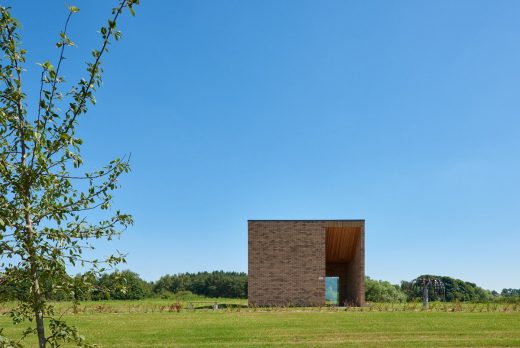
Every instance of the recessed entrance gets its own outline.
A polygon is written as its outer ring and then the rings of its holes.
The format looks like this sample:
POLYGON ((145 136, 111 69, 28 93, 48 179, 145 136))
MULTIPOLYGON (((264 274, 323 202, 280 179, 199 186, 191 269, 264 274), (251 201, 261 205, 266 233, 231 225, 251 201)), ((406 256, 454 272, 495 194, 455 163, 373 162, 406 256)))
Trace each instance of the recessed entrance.
POLYGON ((337 277, 338 298, 337 303, 340 306, 359 305, 362 301, 361 293, 364 292, 364 281, 363 276, 364 265, 362 259, 364 255, 362 255, 361 240, 362 232, 361 227, 326 227, 326 277, 337 277))

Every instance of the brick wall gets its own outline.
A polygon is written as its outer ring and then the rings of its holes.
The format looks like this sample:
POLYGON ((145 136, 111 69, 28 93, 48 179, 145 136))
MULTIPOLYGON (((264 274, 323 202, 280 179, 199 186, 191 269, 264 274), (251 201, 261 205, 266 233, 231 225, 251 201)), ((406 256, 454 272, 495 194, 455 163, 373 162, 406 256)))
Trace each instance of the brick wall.
POLYGON ((289 305, 316 306, 325 304, 325 236, 323 224, 301 221, 249 221, 248 226, 249 261, 248 280, 248 291, 249 305, 260 306, 282 306, 289 305))

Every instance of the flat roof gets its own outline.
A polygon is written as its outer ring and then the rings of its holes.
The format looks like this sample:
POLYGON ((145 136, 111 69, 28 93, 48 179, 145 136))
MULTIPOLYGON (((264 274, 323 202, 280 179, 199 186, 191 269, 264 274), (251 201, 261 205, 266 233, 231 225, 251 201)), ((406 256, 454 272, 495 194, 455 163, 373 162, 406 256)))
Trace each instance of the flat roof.
POLYGON ((285 222, 290 221, 290 222, 294 221, 313 222, 327 222, 332 221, 332 222, 336 221, 341 222, 363 222, 366 220, 364 219, 273 219, 250 219, 246 221, 257 222, 255 221, 264 222, 285 222))

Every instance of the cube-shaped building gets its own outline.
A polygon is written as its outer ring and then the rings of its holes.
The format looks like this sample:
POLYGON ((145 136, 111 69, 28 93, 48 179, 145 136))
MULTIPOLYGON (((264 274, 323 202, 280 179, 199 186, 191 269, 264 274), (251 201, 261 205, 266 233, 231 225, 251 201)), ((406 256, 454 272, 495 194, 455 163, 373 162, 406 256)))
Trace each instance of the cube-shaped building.
POLYGON ((365 271, 365 249, 364 245, 365 227, 365 220, 248 220, 248 302, 250 306, 321 306, 325 304, 325 277, 339 277, 338 286, 338 305, 363 306, 365 301, 365 287, 364 283, 365 271))

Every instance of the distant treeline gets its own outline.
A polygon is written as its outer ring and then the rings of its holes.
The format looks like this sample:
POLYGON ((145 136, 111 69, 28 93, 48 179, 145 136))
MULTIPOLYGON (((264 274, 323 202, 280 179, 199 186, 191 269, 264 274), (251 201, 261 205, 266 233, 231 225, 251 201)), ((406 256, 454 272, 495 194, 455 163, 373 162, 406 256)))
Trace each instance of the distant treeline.
MULTIPOLYGON (((438 276, 424 275, 420 277, 435 277, 441 280, 444 285, 444 289, 440 289, 437 291, 429 291, 429 298, 433 301, 446 301, 451 302, 455 301, 464 302, 484 302, 496 299, 499 294, 482 288, 473 283, 445 276, 438 276)), ((421 289, 412 286, 411 282, 402 281, 400 287, 406 294, 408 300, 422 299, 422 293, 421 289)))
MULTIPOLYGON (((445 276, 423 275, 419 277, 427 277, 440 279, 443 284, 443 288, 437 290, 429 289, 429 298, 432 301, 463 302, 486 302, 493 301, 516 302, 520 301, 520 289, 503 289, 501 293, 484 289, 473 283, 445 276)), ((366 279, 366 300, 373 302, 388 302, 421 301, 423 295, 420 287, 414 287, 412 281, 401 281, 401 285, 395 285, 385 281, 381 281, 373 280, 368 277, 366 279)))
POLYGON ((178 274, 176 275, 166 275, 162 277, 157 281, 153 283, 152 290, 154 294, 161 294, 176 293, 188 291, 194 294, 210 297, 241 298, 247 298, 247 273, 231 272, 216 271, 210 273, 206 272, 178 274))
POLYGON ((95 285, 96 291, 83 295, 81 300, 104 300, 113 299, 118 300, 141 299, 155 297, 159 297, 166 298, 171 297, 175 294, 185 296, 192 294, 208 297, 235 298, 247 298, 247 273, 217 271, 211 272, 185 273, 174 275, 166 275, 154 282, 147 282, 141 279, 138 274, 129 271, 109 273, 100 277, 95 285))
MULTIPOLYGON (((434 277, 440 279, 445 287, 436 291, 430 290, 429 297, 431 301, 465 302, 511 301, 520 301, 520 289, 503 289, 501 293, 484 289, 473 283, 445 276, 424 275, 420 277, 434 277)), ((411 281, 402 281, 400 285, 394 285, 386 281, 381 281, 373 280, 367 277, 366 282, 366 300, 372 302, 393 302, 416 301, 422 300, 422 290, 418 287, 414 287, 411 281)))
MULTIPOLYGON (((229 298, 247 298, 247 274, 242 272, 228 272, 220 271, 176 274, 163 276, 155 282, 148 282, 140 278, 137 273, 128 270, 120 272, 115 272, 95 277, 87 277, 83 275, 78 275, 73 278, 77 286, 71 291, 65 292, 60 289, 53 288, 52 284, 46 283, 43 287, 47 297, 52 300, 135 300, 149 298, 180 298, 194 295, 199 296, 229 298), (85 286, 88 282, 91 287, 85 286)), ((444 290, 437 292, 430 291, 430 299, 442 301, 478 302, 497 301, 520 301, 520 289, 503 289, 501 293, 493 292, 482 288, 473 283, 444 276, 436 276, 444 283, 444 290)), ((420 289, 412 286, 412 282, 404 281, 399 285, 366 277, 366 300, 370 302, 393 302, 420 301, 423 295, 420 289)), ((30 293, 29 289, 15 287, 5 282, 0 281, 0 301, 20 299, 30 293)), ((334 299, 337 294, 334 282, 327 278, 326 288, 328 299, 334 299)))
MULTIPOLYGON (((140 278, 137 273, 127 270, 120 272, 115 272, 97 277, 85 277, 85 275, 77 275, 74 279, 77 286, 67 293, 59 289, 54 289, 51 284, 44 284, 43 288, 47 298, 53 300, 137 300, 146 298, 161 297, 166 298, 176 295, 187 296, 191 294, 209 297, 242 298, 247 298, 247 273, 218 271, 210 272, 188 273, 173 275, 166 275, 154 282, 148 282, 140 278), (92 286, 85 286, 87 282, 92 286)), ((29 293, 29 289, 17 287, 0 281, 0 300, 15 300, 29 293)))
MULTIPOLYGON (((444 288, 437 291, 429 290, 429 297, 431 301, 445 301, 452 302, 456 301, 463 302, 485 302, 508 296, 512 298, 514 293, 514 289, 504 289, 501 295, 495 292, 489 291, 477 286, 476 284, 444 276, 429 276, 439 278, 444 283, 444 288)), ((365 297, 368 302, 395 302, 418 301, 422 300, 422 289, 413 286, 412 282, 402 281, 400 285, 394 285, 387 281, 374 280, 366 276, 365 285, 366 292, 365 297)), ((327 299, 334 301, 336 300, 336 294, 335 283, 327 281, 327 299)))

